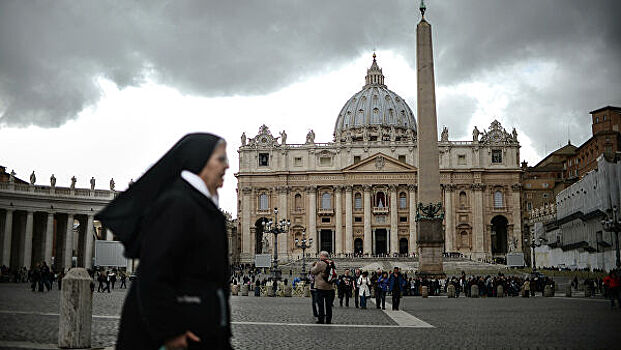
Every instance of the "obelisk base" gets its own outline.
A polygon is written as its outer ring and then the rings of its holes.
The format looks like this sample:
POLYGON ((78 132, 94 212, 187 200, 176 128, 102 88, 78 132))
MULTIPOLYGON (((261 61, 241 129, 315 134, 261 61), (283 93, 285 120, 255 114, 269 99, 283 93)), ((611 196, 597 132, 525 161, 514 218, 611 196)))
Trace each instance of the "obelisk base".
POLYGON ((421 218, 417 223, 419 235, 417 242, 419 249, 419 270, 417 273, 418 276, 428 278, 444 278, 443 265, 444 241, 443 237, 444 233, 442 225, 442 219, 425 219, 421 218))

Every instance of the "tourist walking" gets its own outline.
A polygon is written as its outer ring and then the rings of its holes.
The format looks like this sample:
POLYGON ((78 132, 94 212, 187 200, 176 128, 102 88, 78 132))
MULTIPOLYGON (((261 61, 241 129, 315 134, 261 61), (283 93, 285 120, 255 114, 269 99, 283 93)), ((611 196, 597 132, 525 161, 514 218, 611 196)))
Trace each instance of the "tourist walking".
POLYGON ((350 270, 346 268, 344 275, 340 276, 338 285, 339 303, 341 308, 343 305, 343 300, 345 297, 345 306, 349 308, 349 300, 351 297, 354 283, 353 278, 350 274, 350 270))
MULTIPOLYGON (((315 318, 319 318, 318 309, 318 296, 316 287, 315 282, 315 277, 313 274, 309 272, 308 277, 309 282, 310 280, 310 286, 311 300, 313 315, 315 318)), ((314 265, 316 263, 313 263, 313 267, 314 265)))
POLYGON ((371 296, 370 289, 371 282, 369 278, 368 277, 368 271, 363 271, 357 282, 360 300, 360 308, 362 309, 366 309, 367 307, 367 298, 371 296))
POLYGON ((618 303, 618 308, 621 308, 621 295, 620 290, 621 283, 620 279, 617 275, 616 271, 612 270, 603 280, 603 284, 606 288, 606 292, 610 300, 611 304, 611 309, 613 309, 615 305, 615 298, 618 303))
POLYGON ((119 272, 120 276, 120 284, 119 289, 127 288, 126 283, 127 277, 127 273, 122 271, 119 272))
POLYGON ((395 267, 390 277, 389 282, 390 289, 392 296, 392 310, 398 311, 400 304, 401 294, 405 287, 406 282, 403 276, 402 276, 398 267, 395 267))
POLYGON ((130 286, 122 311, 116 349, 157 349, 163 346, 167 349, 230 349, 229 269, 226 218, 218 207, 218 188, 222 186, 228 163, 225 140, 210 134, 198 133, 185 136, 139 179, 95 216, 124 244, 126 258, 140 259, 136 281, 130 286))
POLYGON ((386 295, 387 293, 390 289, 390 280, 387 272, 383 272, 378 280, 378 288, 375 292, 380 294, 380 300, 381 301, 377 302, 377 307, 379 308, 381 303, 381 309, 385 311, 385 305, 386 295))
POLYGON ((354 283, 352 291, 353 292, 353 296, 356 308, 359 308, 359 294, 358 281, 361 275, 361 270, 359 269, 355 269, 354 276, 354 283))
POLYGON ((329 260, 329 253, 325 251, 321 251, 319 255, 320 260, 314 263, 311 272, 315 277, 315 287, 317 288, 318 302, 318 319, 317 323, 322 324, 325 322, 327 324, 331 324, 332 318, 332 305, 334 298, 334 290, 333 285, 329 279, 329 267, 335 264, 329 260))

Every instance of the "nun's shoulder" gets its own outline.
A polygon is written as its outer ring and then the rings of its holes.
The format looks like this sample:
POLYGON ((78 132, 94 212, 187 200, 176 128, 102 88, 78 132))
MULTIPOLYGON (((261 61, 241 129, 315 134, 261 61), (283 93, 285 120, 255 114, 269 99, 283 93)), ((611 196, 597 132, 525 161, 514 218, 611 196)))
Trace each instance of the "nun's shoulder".
POLYGON ((184 188, 175 186, 171 186, 171 188, 165 190, 158 198, 154 204, 154 207, 160 210, 172 209, 181 211, 182 212, 186 212, 196 207, 196 205, 192 199, 184 188))

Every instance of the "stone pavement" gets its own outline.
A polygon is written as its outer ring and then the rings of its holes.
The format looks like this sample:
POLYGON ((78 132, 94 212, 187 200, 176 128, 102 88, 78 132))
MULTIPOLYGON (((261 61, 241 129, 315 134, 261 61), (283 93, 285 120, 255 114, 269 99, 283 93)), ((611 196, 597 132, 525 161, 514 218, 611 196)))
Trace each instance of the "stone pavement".
MULTIPOLYGON (((305 349, 390 348, 472 348, 607 349, 619 348, 620 340, 621 309, 610 310, 608 301, 597 299, 573 298, 507 298, 449 299, 445 297, 404 297, 402 302, 400 315, 376 309, 372 302, 367 310, 354 309, 352 300, 350 308, 340 308, 336 299, 332 325, 316 325, 312 317, 309 298, 288 298, 246 297, 238 296, 231 299, 234 338, 232 343, 236 349, 289 349, 297 346, 305 349)), ((0 284, 0 349, 54 349, 58 331, 58 290, 44 294, 30 292, 25 284, 0 284)), ((93 301, 93 347, 113 347, 125 291, 115 290, 111 293, 95 293, 93 301)))

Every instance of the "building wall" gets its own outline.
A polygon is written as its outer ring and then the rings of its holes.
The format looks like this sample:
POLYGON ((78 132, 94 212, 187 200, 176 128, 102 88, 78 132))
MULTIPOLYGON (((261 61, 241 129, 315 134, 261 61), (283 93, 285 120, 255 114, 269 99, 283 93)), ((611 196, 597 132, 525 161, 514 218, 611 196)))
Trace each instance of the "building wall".
MULTIPOLYGON (((278 143, 264 125, 257 136, 239 148, 240 162, 238 177, 238 227, 241 234, 241 262, 251 262, 256 250, 257 221, 273 218, 272 209, 279 207, 278 217, 291 219, 291 233, 279 235, 278 247, 279 259, 294 259, 300 256, 302 250, 295 248, 294 241, 305 229, 316 244, 308 251, 315 253, 320 247, 321 230, 332 231, 333 251, 339 255, 353 254, 356 238, 365 241, 364 253, 373 253, 375 232, 380 228, 388 232, 388 254, 398 253, 401 239, 408 240, 408 254, 416 253, 415 211, 417 191, 416 184, 418 162, 415 141, 399 142, 372 142, 284 144, 278 143), (378 203, 370 200, 382 191, 388 202, 382 204, 387 208, 378 208, 378 203), (331 209, 322 209, 322 196, 326 192, 331 198, 331 209), (268 205, 261 211, 259 199, 262 194, 267 196, 268 205), (405 193, 406 208, 398 208, 399 195, 405 193), (362 199, 362 208, 356 209, 356 194, 362 199), (260 165, 260 159, 268 159, 267 165, 260 165), (301 196, 296 206, 295 195, 301 196)), ((492 218, 501 216, 507 219, 507 240, 521 250, 520 179, 522 171, 519 166, 519 144, 497 124, 490 128, 490 134, 499 133, 498 141, 439 141, 441 179, 445 207, 446 251, 463 253, 476 258, 486 259, 492 256, 492 218), (491 162, 494 151, 502 153, 502 161, 498 163, 491 162), (494 204, 494 194, 500 191, 502 199, 497 208, 494 204)))

